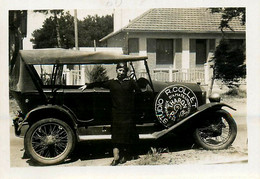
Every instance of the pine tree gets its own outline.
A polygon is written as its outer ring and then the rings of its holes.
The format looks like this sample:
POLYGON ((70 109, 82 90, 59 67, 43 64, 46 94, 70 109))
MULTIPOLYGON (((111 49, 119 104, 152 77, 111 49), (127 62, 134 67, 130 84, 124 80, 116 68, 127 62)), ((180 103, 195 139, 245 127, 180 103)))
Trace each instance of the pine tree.
POLYGON ((245 78, 246 74, 245 55, 244 53, 245 49, 243 45, 235 46, 228 40, 226 39, 222 39, 217 47, 213 57, 214 63, 215 63, 213 69, 214 73, 214 77, 215 79, 219 79, 230 88, 233 88, 237 86, 235 82, 238 82, 240 78, 245 78))

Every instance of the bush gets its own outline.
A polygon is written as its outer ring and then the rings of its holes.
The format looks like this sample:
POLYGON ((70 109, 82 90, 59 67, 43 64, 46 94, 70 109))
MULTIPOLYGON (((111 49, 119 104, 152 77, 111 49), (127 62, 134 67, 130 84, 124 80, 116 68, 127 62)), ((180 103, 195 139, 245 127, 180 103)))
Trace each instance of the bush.
POLYGON ((93 69, 92 69, 89 74, 90 78, 89 76, 90 79, 89 79, 91 83, 94 82, 99 82, 108 80, 110 78, 108 78, 106 69, 101 65, 95 65, 93 69))

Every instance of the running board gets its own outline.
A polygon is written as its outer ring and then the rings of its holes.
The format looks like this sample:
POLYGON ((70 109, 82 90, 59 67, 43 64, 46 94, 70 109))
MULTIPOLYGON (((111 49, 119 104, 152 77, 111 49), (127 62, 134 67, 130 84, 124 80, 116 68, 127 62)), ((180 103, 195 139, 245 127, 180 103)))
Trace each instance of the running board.
MULTIPOLYGON (((79 140, 81 141, 85 141, 100 140, 111 140, 111 135, 79 135, 79 140)), ((157 139, 155 138, 157 137, 152 134, 139 134, 139 138, 142 139, 157 139)))

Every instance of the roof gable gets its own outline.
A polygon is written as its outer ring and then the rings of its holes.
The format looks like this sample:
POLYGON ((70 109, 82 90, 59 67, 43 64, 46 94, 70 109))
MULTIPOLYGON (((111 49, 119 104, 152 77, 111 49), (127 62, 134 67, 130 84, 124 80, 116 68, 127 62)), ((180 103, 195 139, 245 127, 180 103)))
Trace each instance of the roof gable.
MULTIPOLYGON (((156 31, 175 31, 208 32, 215 32, 220 31, 219 26, 220 26, 221 14, 217 13, 212 14, 208 8, 155 8, 157 9, 152 9, 145 13, 141 16, 135 19, 124 28, 122 29, 129 30, 137 30, 144 31, 142 30, 149 31, 149 30, 156 31)), ((235 18, 230 23, 231 28, 235 31, 245 31, 245 26, 241 25, 239 19, 235 18)), ((227 31, 231 31, 228 28, 227 31)))
MULTIPOLYGON (((211 13, 209 8, 155 8, 149 10, 133 20, 129 24, 123 28, 104 37, 101 41, 105 40, 123 31, 130 32, 174 32, 197 33, 221 33, 219 26, 221 21, 221 13, 211 13)), ((229 22, 230 27, 236 32, 240 32, 245 33, 245 25, 241 25, 239 18, 233 18, 233 20, 229 22)), ((226 31, 231 32, 231 29, 223 29, 226 31)))

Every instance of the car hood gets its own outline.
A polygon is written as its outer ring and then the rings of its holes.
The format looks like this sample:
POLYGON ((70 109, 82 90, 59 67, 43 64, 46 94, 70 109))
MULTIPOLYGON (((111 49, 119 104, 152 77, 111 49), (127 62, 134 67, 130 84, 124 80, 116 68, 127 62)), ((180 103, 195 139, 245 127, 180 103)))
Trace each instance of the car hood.
POLYGON ((202 91, 202 89, 200 85, 195 83, 189 83, 173 82, 165 82, 153 81, 154 90, 155 92, 159 92, 161 91, 168 86, 175 85, 181 85, 185 86, 189 88, 194 92, 198 92, 202 91))

